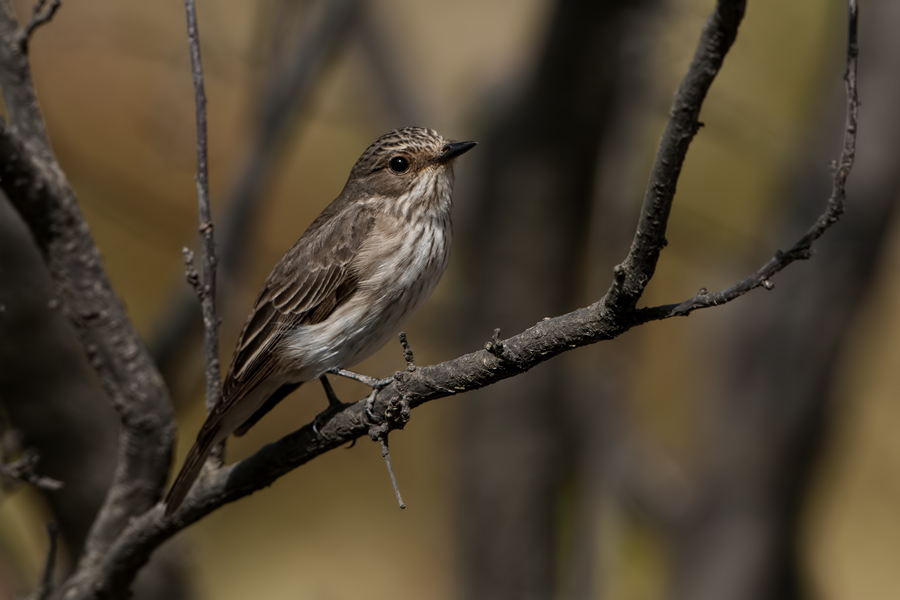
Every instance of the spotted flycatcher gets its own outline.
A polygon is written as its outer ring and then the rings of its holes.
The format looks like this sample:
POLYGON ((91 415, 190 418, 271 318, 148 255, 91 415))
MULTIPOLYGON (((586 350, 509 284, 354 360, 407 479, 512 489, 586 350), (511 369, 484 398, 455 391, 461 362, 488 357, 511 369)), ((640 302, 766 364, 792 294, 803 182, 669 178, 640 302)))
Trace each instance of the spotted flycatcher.
POLYGON ((358 159, 341 194, 319 215, 277 265, 269 276, 242 331, 218 401, 202 427, 166 499, 166 515, 172 514, 184 499, 214 446, 232 434, 243 435, 254 423, 299 385, 323 376, 328 371, 350 367, 372 355, 392 337, 432 292, 448 263, 451 234, 451 196, 453 181, 452 161, 473 147, 475 142, 450 142, 431 129, 412 127, 394 130, 376 140, 358 159))

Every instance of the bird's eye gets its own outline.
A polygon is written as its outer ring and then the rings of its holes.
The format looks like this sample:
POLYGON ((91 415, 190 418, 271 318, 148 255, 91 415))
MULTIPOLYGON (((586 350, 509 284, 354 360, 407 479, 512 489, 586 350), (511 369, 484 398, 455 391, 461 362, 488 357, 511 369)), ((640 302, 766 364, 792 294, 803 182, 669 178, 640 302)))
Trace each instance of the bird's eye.
POLYGON ((409 161, 405 157, 401 156, 394 156, 390 161, 389 165, 391 170, 396 173, 402 173, 406 172, 409 168, 409 161))

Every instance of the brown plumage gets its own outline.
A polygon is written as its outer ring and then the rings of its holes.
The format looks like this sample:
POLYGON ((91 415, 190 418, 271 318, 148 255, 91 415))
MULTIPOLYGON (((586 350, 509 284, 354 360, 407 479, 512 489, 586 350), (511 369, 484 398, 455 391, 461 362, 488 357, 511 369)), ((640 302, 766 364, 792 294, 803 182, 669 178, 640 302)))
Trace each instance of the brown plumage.
POLYGON ((412 127, 393 131, 376 140, 357 161, 342 192, 316 219, 272 270, 242 331, 218 401, 200 431, 165 501, 168 516, 181 504, 201 470, 212 448, 231 434, 242 435, 271 408, 302 383, 316 379, 330 369, 351 367, 379 350, 400 328, 434 289, 448 262, 451 233, 452 160, 474 146, 475 142, 448 142, 432 130, 412 127))

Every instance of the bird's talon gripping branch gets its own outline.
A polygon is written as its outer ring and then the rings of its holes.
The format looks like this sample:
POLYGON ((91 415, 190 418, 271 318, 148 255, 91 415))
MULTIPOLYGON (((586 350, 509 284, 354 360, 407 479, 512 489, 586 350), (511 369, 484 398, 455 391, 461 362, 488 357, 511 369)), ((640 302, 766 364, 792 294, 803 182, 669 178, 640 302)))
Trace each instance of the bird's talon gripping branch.
POLYGON ((312 428, 314 432, 317 436, 327 437, 320 432, 320 427, 326 423, 333 416, 345 408, 348 404, 344 403, 339 400, 325 375, 319 377, 329 401, 329 406, 315 417, 313 421, 312 428))
POLYGON ((326 372, 354 380, 369 386, 372 390, 366 400, 366 407, 365 412, 370 421, 374 422, 379 421, 373 412, 374 402, 378 392, 385 387, 395 381, 395 376, 378 379, 343 369, 333 368, 326 372))
POLYGON ((366 400, 365 409, 365 413, 370 423, 374 423, 378 421, 376 416, 373 411, 375 398, 379 390, 373 387, 373 388, 366 400))

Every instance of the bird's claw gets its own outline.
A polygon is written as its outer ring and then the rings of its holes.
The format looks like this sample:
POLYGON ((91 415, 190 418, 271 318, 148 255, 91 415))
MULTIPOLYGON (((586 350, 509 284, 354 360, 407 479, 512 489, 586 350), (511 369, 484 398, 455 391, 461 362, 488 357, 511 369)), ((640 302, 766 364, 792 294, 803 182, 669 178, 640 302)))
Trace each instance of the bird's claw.
POLYGON ((387 377, 379 379, 360 374, 343 369, 333 368, 328 371, 328 373, 352 379, 368 386, 373 389, 366 400, 365 410, 367 417, 374 422, 376 418, 373 412, 375 398, 380 390, 395 381, 395 377, 387 377))
POLYGON ((375 399, 379 391, 394 381, 394 377, 385 378, 374 380, 370 386, 372 390, 366 400, 365 410, 368 417, 371 421, 375 421, 376 419, 373 411, 375 399))

